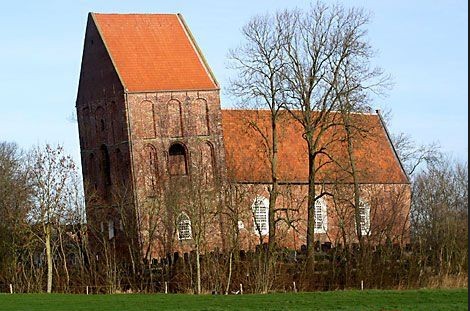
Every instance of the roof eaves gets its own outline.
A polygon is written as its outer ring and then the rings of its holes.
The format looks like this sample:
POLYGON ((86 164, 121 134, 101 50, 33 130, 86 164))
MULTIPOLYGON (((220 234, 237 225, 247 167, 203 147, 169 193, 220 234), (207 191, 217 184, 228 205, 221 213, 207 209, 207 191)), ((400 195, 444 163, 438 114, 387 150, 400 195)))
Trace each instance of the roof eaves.
POLYGON ((164 90, 160 89, 150 90, 126 90, 127 95, 128 94, 132 94, 151 93, 160 93, 179 92, 201 92, 208 91, 221 90, 218 88, 197 88, 195 89, 172 89, 164 90))

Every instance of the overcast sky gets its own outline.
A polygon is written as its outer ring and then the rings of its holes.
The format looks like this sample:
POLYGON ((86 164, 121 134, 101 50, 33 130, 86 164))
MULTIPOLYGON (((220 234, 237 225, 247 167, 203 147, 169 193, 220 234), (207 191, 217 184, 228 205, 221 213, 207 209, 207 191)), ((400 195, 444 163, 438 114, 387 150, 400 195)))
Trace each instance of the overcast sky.
MULTIPOLYGON (((224 91, 229 82, 230 73, 226 69, 226 58, 228 50, 241 42, 240 28, 254 15, 291 7, 308 8, 309 1, 240 0, 236 1, 156 1, 13 1, 3 2, 0 23, 1 48, 0 53, 0 140, 17 142, 23 149, 46 142, 63 144, 68 152, 79 162, 78 125, 69 119, 74 112, 86 22, 88 12, 115 13, 182 13, 185 19, 221 85, 223 107, 230 107, 231 103, 224 91)), ((369 29, 369 40, 379 53, 374 62, 392 75, 395 85, 387 97, 378 99, 374 104, 374 108, 391 109, 392 115, 390 130, 395 133, 404 132, 411 134, 419 143, 439 142, 443 150, 462 160, 468 159, 468 12, 468 5, 466 0, 452 1, 371 1, 350 0, 341 2, 348 6, 361 6, 373 13, 369 29)))

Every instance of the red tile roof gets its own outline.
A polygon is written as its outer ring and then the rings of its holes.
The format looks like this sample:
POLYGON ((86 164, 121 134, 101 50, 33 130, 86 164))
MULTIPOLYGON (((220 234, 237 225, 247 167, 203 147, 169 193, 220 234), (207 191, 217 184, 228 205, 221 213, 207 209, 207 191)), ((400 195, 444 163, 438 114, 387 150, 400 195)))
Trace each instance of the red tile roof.
MULTIPOLYGON (((262 137, 249 122, 254 124, 266 135, 271 136, 270 121, 270 112, 265 110, 222 110, 222 118, 223 132, 229 178, 238 182, 270 182, 271 172, 266 151, 267 149, 262 137)), ((357 163, 359 183, 408 183, 408 179, 404 172, 392 146, 385 129, 378 115, 370 114, 355 114, 352 121, 368 129, 361 135, 357 135, 353 142, 355 149, 354 153, 357 163)), ((287 113, 280 119, 279 127, 278 179, 282 182, 297 183, 308 183, 308 157, 306 141, 302 137, 302 127, 287 113)), ((323 141, 334 141, 327 146, 325 151, 333 157, 344 167, 348 167, 346 143, 344 139, 344 131, 336 127, 325 132, 323 141)), ((319 182, 352 182, 351 175, 345 172, 336 164, 330 163, 323 166, 317 176, 319 182)), ((317 159, 317 165, 328 161, 327 157, 320 155, 317 159)))
POLYGON ((205 62, 181 16, 177 14, 102 14, 92 13, 93 18, 123 83, 125 88, 129 91, 190 90, 201 90, 218 89, 216 81, 205 62))

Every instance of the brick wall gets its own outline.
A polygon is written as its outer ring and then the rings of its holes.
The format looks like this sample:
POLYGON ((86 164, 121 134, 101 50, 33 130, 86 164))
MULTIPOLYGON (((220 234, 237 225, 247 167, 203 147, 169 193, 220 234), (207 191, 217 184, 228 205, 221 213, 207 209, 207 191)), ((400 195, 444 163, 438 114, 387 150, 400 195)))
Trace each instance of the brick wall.
MULTIPOLYGON (((95 25, 89 15, 87 24, 76 105, 81 153, 82 172, 85 188, 87 215, 87 222, 91 230, 92 237, 102 231, 106 236, 108 232, 108 222, 111 221, 116 224, 116 236, 120 236, 120 213, 115 208, 111 208, 114 194, 124 187, 131 188, 130 161, 125 103, 125 95, 123 87, 109 55, 95 25)), ((129 208, 127 218, 133 218, 132 208, 129 208)))
MULTIPOLYGON (((192 246, 192 241, 178 241, 175 226, 179 213, 194 214, 189 197, 194 197, 194 187, 199 187, 207 192, 209 187, 218 188, 225 177, 225 155, 222 134, 219 91, 162 92, 154 93, 135 93, 127 95, 131 146, 132 151, 131 164, 134 176, 137 202, 140 217, 138 221, 144 242, 152 240, 165 240, 152 245, 153 253, 161 255, 162 249, 166 252, 189 250, 192 246), (153 208, 158 210, 161 217, 157 219, 148 211, 153 208), (176 202, 168 203, 170 196, 185 196, 176 202), (159 228, 152 230, 154 222, 159 222, 159 228), (175 193, 175 187, 179 187, 180 194, 175 193), (162 218, 167 219, 164 224, 162 218), (180 187, 184 183, 186 187, 180 187)), ((211 247, 222 246, 220 228, 220 220, 217 215, 211 223, 211 228, 204 231, 211 232, 211 247)), ((207 214, 215 215, 221 198, 214 195, 207 214)))

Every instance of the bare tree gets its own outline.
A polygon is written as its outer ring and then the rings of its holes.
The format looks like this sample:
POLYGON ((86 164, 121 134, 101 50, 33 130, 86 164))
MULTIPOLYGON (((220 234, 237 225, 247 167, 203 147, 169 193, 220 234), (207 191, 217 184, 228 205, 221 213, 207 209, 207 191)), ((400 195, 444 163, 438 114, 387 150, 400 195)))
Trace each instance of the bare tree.
POLYGON ((429 163, 423 171, 418 172, 413 181, 412 192, 412 206, 411 215, 412 237, 415 247, 415 257, 419 266, 421 277, 425 277, 431 271, 435 271, 441 283, 448 275, 463 274, 467 272, 468 268, 468 164, 456 162, 442 156, 442 160, 429 163))
POLYGON ((324 135, 329 128, 339 123, 338 117, 331 113, 338 108, 338 102, 350 89, 341 86, 352 86, 346 79, 354 79, 355 87, 365 92, 383 84, 384 78, 381 69, 370 68, 370 60, 373 55, 372 49, 366 38, 366 27, 369 21, 369 17, 364 10, 356 8, 346 9, 339 5, 331 6, 318 2, 305 12, 297 10, 283 12, 281 18, 284 24, 282 35, 283 45, 287 55, 287 68, 286 73, 288 108, 292 115, 301 125, 304 131, 303 136, 307 143, 308 151, 309 174, 307 244, 307 254, 309 261, 313 263, 315 215, 314 211, 315 201, 322 197, 325 193, 317 193, 315 186, 317 182, 317 172, 329 161, 319 162, 320 157, 330 158, 327 149, 328 142, 324 141, 324 135))
POLYGON ((283 25, 277 15, 268 14, 263 16, 255 16, 243 27, 242 32, 245 42, 236 49, 230 51, 230 58, 233 68, 237 70, 238 77, 231 82, 231 93, 241 101, 242 105, 257 108, 268 108, 270 120, 270 129, 265 129, 255 120, 247 120, 252 128, 262 137, 271 171, 271 186, 269 190, 269 238, 268 242, 270 254, 276 242, 276 221, 275 217, 276 211, 276 202, 278 195, 278 143, 279 119, 283 112, 282 108, 285 103, 284 94, 284 75, 286 56, 280 38, 283 25))
POLYGON ((415 173, 418 168, 427 163, 436 162, 441 155, 439 146, 437 143, 425 144, 418 145, 411 136, 411 135, 401 132, 392 136, 393 144, 398 154, 406 172, 410 177, 415 173))
POLYGON ((63 219, 64 212, 66 205, 66 195, 68 194, 69 180, 76 174, 75 165, 71 157, 65 154, 63 147, 59 146, 53 148, 50 144, 42 148, 38 147, 33 150, 31 157, 32 163, 31 165, 30 178, 32 185, 33 194, 32 198, 33 202, 33 208, 30 216, 33 223, 36 223, 42 227, 42 235, 41 240, 44 244, 46 252, 47 262, 47 291, 49 294, 52 290, 53 264, 53 257, 52 240, 54 227, 60 225, 63 219))

